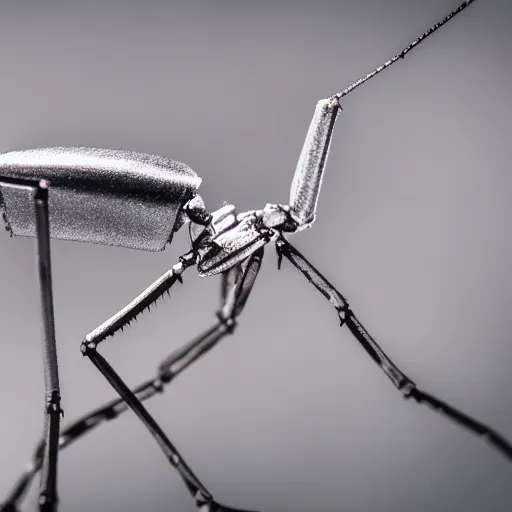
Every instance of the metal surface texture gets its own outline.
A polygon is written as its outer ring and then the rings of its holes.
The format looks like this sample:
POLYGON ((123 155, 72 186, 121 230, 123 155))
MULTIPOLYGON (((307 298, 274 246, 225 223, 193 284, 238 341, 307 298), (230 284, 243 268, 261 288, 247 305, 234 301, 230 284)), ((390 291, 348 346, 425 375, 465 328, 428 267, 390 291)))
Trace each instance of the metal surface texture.
POLYGON ((338 100, 326 99, 318 102, 298 161, 290 192, 290 204, 292 217, 302 229, 309 226, 314 222, 317 203, 322 183, 323 173, 329 151, 333 128, 339 112, 338 100))
MULTIPOLYGON (((46 406, 47 432, 41 433, 42 372, 34 351, 36 299, 27 250, 33 239, 6 239, 2 267, 4 423, 0 512, 90 510, 240 512, 375 510, 382 512, 449 510, 509 512, 511 508, 510 466, 512 459, 510 316, 506 314, 511 288, 507 220, 510 216, 506 100, 512 75, 506 63, 508 36, 505 8, 476 0, 394 1, 304 2, 291 8, 287 2, 211 5, 204 1, 184 14, 174 3, 132 8, 39 9, 30 21, 24 8, 3 22, 4 47, 16 49, 4 59, 4 85, 14 88, 3 111, 4 149, 57 146, 124 147, 147 153, 172 155, 209 175, 203 200, 196 194, 184 203, 177 197, 173 232, 189 221, 167 252, 158 254, 52 241, 62 404, 67 414, 56 436, 57 415, 46 406), (351 77, 363 77, 318 104, 304 140, 314 101, 351 77), (428 37, 473 2, 477 6, 434 38, 428 37), (302 146, 287 205, 283 205, 296 158, 302 146), (343 110, 343 121, 333 130, 338 110, 343 110)), ((121 197, 128 176, 119 177, 117 189, 96 179, 76 185, 61 168, 62 193, 88 192, 96 202, 106 193, 121 197)), ((141 190, 159 204, 160 185, 149 191, 150 172, 143 172, 141 190)), ((110 162, 90 164, 106 179, 110 162)), ((5 188, 20 186, 21 177, 6 177, 5 188)), ((136 183, 126 196, 139 196, 136 183)), ((110 222, 108 207, 101 215, 110 222)))
MULTIPOLYGON (((8 177, 49 180, 50 184, 49 198, 51 233, 52 238, 118 246, 150 251, 161 251, 172 237, 179 211, 185 202, 193 196, 201 182, 201 178, 185 164, 163 157, 127 151, 84 148, 46 148, 10 152, 0 155, 0 174, 8 177)), ((35 236, 35 220, 30 195, 26 190, 1 186, 0 191, 6 226, 15 236, 35 236)))

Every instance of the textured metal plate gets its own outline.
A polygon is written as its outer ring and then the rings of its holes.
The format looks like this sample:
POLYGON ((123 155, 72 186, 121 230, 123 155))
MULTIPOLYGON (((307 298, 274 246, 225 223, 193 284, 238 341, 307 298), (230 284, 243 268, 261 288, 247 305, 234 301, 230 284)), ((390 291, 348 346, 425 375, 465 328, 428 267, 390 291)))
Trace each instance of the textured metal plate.
MULTIPOLYGON (((120 150, 110 150, 86 148, 46 148, 10 152, 0 155, 0 176, 48 180, 50 184, 49 196, 50 230, 52 238, 110 245, 152 251, 162 251, 171 238, 180 208, 194 195, 201 182, 201 178, 185 164, 163 157, 120 150)), ((1 199, 9 229, 17 236, 35 236, 35 216, 33 202, 27 190, 0 185, 1 199)))

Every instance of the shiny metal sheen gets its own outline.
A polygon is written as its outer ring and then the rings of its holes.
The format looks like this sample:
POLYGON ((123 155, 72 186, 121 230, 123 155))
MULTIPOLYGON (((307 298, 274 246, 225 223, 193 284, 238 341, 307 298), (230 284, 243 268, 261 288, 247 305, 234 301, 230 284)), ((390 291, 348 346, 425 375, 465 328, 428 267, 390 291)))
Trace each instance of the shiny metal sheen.
MULTIPOLYGON (((86 148, 46 148, 10 152, 0 155, 0 174, 4 176, 48 180, 50 184, 49 195, 50 229, 52 238, 117 246, 150 251, 162 251, 172 237, 179 211, 186 201, 192 198, 201 182, 201 178, 185 164, 163 157, 121 150, 110 150, 86 148)), ((8 229, 17 236, 36 236, 35 215, 32 200, 29 191, 1 185, 0 197, 8 229)))
POLYGON ((289 203, 291 216, 298 224, 299 230, 306 228, 314 222, 317 204, 322 182, 323 174, 330 146, 333 128, 340 109, 337 101, 331 98, 318 101, 297 165, 291 187, 289 203))

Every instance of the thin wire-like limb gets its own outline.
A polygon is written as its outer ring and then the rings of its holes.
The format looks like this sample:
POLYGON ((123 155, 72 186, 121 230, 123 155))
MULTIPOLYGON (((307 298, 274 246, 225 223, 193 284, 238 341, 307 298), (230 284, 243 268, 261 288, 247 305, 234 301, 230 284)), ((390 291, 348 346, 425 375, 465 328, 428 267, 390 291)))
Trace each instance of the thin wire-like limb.
MULTIPOLYGON (((107 421, 114 419, 128 409, 128 405, 120 398, 111 401, 87 414, 74 422, 66 428, 62 430, 59 439, 59 450, 62 450, 96 427, 107 421)), ((45 440, 41 439, 33 453, 32 461, 26 467, 3 504, 0 508, 0 512, 8 512, 17 510, 20 502, 26 494, 34 477, 41 468, 42 460, 42 456, 45 444, 45 440)), ((158 387, 158 379, 151 379, 138 386, 133 392, 141 402, 162 391, 161 384, 158 387)))
POLYGON ((178 471, 185 482, 189 490, 194 497, 199 507, 212 500, 212 496, 187 465, 171 442, 142 404, 109 364, 97 351, 97 345, 108 336, 125 326, 147 307, 154 302, 176 282, 187 267, 193 265, 196 259, 195 255, 192 251, 187 257, 181 257, 179 263, 155 282, 126 307, 86 336, 81 347, 82 353, 87 356, 108 381, 120 396, 141 420, 153 436, 170 462, 178 471))
POLYGON ((85 353, 91 361, 128 405, 139 418, 150 432, 157 442, 172 466, 176 468, 196 502, 196 506, 200 507, 209 502, 213 501, 213 497, 202 483, 196 476, 166 435, 146 409, 120 377, 98 351, 94 349, 88 349, 85 353))
MULTIPOLYGON (((198 508, 212 512, 243 512, 238 509, 226 507, 216 502, 211 494, 195 475, 166 435, 133 392, 128 387, 105 359, 96 350, 98 343, 111 333, 111 327, 114 323, 110 320, 88 335, 82 344, 82 351, 103 375, 126 403, 135 413, 154 437, 172 466, 176 468, 194 499, 198 508)), ((218 315, 220 326, 213 330, 209 330, 204 337, 187 345, 185 349, 164 361, 160 367, 158 379, 159 384, 170 382, 176 375, 209 350, 226 334, 232 332, 235 324, 235 316, 240 313, 251 290, 260 265, 263 250, 248 259, 246 266, 241 264, 226 272, 225 279, 229 281, 229 285, 223 284, 224 305, 218 315)), ((179 276, 185 269, 187 264, 192 265, 196 258, 182 258, 179 264, 175 265, 166 278, 167 285, 159 287, 167 291, 175 280, 173 276, 179 276)), ((133 318, 133 308, 140 308, 141 300, 137 299, 121 312, 113 317, 117 326, 126 324, 126 318, 133 318)), ((146 300, 149 294, 147 290, 155 290, 155 283, 139 296, 146 300)), ((158 297, 153 297, 153 302, 158 297)))
POLYGON ((467 0, 461 4, 458 8, 453 11, 442 20, 434 25, 400 52, 370 73, 358 80, 342 91, 332 96, 332 98, 340 99, 348 94, 358 87, 389 67, 400 59, 404 59, 407 53, 409 52, 437 30, 475 1, 476 0, 467 0))
POLYGON ((201 336, 174 352, 160 364, 159 375, 163 382, 169 382, 173 379, 187 367, 213 348, 225 335, 232 334, 236 326, 236 318, 241 314, 252 289, 260 268, 263 256, 263 247, 245 261, 222 274, 222 305, 220 310, 217 314, 218 322, 201 336))
POLYGON ((330 302, 336 310, 341 321, 341 326, 346 325, 357 340, 393 383, 397 389, 401 391, 406 399, 412 398, 419 403, 424 403, 466 429, 484 438, 497 450, 507 458, 512 460, 512 444, 496 431, 453 407, 445 402, 417 388, 416 384, 399 369, 385 353, 360 322, 351 309, 346 298, 303 256, 284 238, 279 238, 276 243, 279 259, 279 266, 284 255, 330 302))
POLYGON ((57 507, 57 471, 60 418, 62 411, 60 404, 60 390, 55 332, 52 286, 52 280, 50 250, 50 233, 48 203, 48 183, 42 180, 34 194, 36 217, 37 247, 39 276, 41 297, 41 304, 44 338, 43 352, 44 356, 46 399, 46 406, 45 429, 46 439, 44 452, 42 460, 41 483, 39 502, 40 512, 53 512, 57 507))
POLYGON ((50 231, 48 201, 48 191, 49 183, 44 180, 38 181, 16 178, 0 177, 0 185, 5 186, 26 189, 31 191, 34 200, 36 232, 38 272, 41 304, 41 315, 43 331, 43 355, 45 386, 45 402, 44 441, 41 446, 41 478, 39 500, 39 511, 44 512, 54 512, 57 507, 57 474, 60 419, 62 412, 60 405, 60 390, 55 332, 50 246, 50 231))
MULTIPOLYGON (((173 380, 195 360, 210 350, 225 336, 232 333, 236 327, 236 323, 229 322, 229 317, 233 320, 242 312, 261 265, 263 250, 260 250, 240 265, 243 272, 241 280, 238 268, 231 269, 222 274, 221 302, 221 311, 217 314, 220 318, 216 324, 192 341, 172 353, 160 364, 156 377, 143 383, 132 391, 138 400, 142 402, 164 391, 164 387, 173 380), (236 294, 235 308, 231 305, 236 294), (233 293, 235 283, 237 292, 233 293)), ((98 426, 117 417, 129 408, 122 398, 111 401, 78 419, 62 431, 59 441, 59 449, 62 450, 98 426)), ((0 508, 0 512, 16 512, 34 477, 41 468, 42 454, 44 443, 44 438, 36 448, 31 462, 27 465, 25 470, 16 483, 4 503, 0 508)))

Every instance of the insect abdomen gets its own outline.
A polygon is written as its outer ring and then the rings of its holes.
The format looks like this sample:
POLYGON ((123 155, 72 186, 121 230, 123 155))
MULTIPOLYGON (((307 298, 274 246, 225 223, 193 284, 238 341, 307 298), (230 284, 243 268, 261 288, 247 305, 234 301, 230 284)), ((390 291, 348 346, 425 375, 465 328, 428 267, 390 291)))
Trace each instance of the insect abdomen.
MULTIPOLYGON (((186 165, 168 158, 120 150, 109 150, 86 148, 47 148, 11 152, 0 155, 0 176, 48 180, 50 184, 49 195, 50 233, 53 238, 132 248, 151 251, 163 250, 172 237, 180 209, 195 193, 202 180, 186 165)), ((27 190, 0 185, 0 199, 8 229, 17 236, 35 236, 35 216, 32 198, 27 190)))

